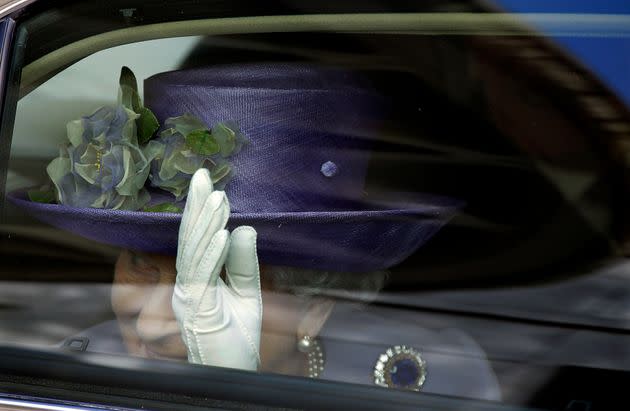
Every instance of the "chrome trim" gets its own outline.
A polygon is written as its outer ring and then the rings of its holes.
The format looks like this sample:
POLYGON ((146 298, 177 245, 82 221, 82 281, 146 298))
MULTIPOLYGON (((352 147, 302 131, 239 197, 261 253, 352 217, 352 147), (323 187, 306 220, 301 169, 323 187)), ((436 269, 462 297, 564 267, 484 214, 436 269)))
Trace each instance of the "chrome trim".
POLYGON ((65 406, 46 404, 37 402, 22 400, 14 400, 0 399, 0 406, 15 407, 19 407, 15 410, 23 409, 34 410, 62 411, 93 410, 88 408, 71 406, 65 406))
POLYGON ((19 411, 34 411, 38 410, 47 411, 93 411, 97 410, 108 411, 137 411, 137 409, 133 409, 115 406, 111 406, 100 404, 94 404, 65 401, 27 396, 22 395, 4 394, 0 393, 0 407, 17 407, 8 409, 19 411))
POLYGON ((7 4, 0 6, 0 18, 3 18, 16 11, 28 5, 37 1, 38 0, 16 0, 5 3, 7 4))

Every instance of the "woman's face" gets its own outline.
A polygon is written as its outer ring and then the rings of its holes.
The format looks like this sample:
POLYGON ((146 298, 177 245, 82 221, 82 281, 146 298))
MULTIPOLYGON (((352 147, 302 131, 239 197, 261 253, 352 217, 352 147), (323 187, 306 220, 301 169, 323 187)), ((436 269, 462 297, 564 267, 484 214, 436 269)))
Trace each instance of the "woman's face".
MULTIPOLYGON (((175 258, 153 254, 147 254, 124 250, 117 260, 111 298, 113 310, 118 320, 124 342, 130 354, 142 357, 183 360, 187 359, 187 350, 181 338, 180 330, 172 308, 172 298, 176 276, 175 258)), ((330 312, 319 313, 331 304, 317 304, 314 309, 308 309, 303 298, 287 293, 270 291, 271 286, 266 279, 264 272, 268 267, 261 266, 261 283, 263 290, 263 298, 264 312, 262 325, 261 352, 262 370, 267 371, 301 375, 303 366, 304 355, 296 350, 296 343, 301 325, 306 324, 305 330, 314 337, 330 312), (316 325, 315 330, 308 325, 312 323, 316 325)))
POLYGON ((172 359, 187 359, 187 354, 186 348, 181 338, 179 328, 171 306, 171 302, 176 274, 175 259, 170 257, 137 253, 125 250, 121 253, 116 264, 114 282, 112 290, 112 308, 119 322, 123 339, 130 354, 144 357, 172 359))

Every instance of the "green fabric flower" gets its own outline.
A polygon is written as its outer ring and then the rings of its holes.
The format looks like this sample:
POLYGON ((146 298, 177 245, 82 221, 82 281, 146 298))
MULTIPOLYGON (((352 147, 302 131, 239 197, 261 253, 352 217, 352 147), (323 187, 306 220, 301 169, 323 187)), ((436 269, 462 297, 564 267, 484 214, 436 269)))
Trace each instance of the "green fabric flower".
POLYGON ((226 159, 238 152, 245 140, 243 136, 235 125, 227 123, 219 123, 210 130, 202 121, 193 116, 187 114, 183 116, 168 118, 165 122, 166 129, 161 132, 159 137, 149 142, 145 149, 145 155, 154 158, 151 167, 150 181, 152 186, 161 188, 172 193, 178 202, 187 196, 190 180, 195 171, 202 167, 208 169, 217 189, 223 188, 233 173, 233 169, 226 159))
POLYGON ((137 80, 129 68, 122 67, 119 83, 118 105, 114 107, 101 107, 92 114, 67 123, 68 143, 61 147, 59 156, 48 163, 47 172, 53 183, 54 190, 32 190, 28 193, 32 201, 49 202, 56 199, 58 203, 75 207, 86 207, 163 212, 174 212, 178 207, 167 203, 149 206, 150 196, 144 185, 149 178, 152 186, 171 192, 178 202, 186 197, 191 177, 200 168, 208 168, 217 188, 222 189, 234 171, 226 159, 237 152, 245 140, 236 126, 228 123, 219 123, 211 130, 200 120, 190 115, 170 118, 165 121, 165 128, 157 139, 153 139, 160 123, 149 108, 143 106, 137 90, 137 80))
POLYGON ((150 197, 144 186, 150 170, 151 158, 147 158, 138 145, 135 120, 139 117, 136 113, 121 105, 116 107, 102 107, 89 116, 68 122, 67 127, 69 144, 60 149, 60 155, 48 165, 47 171, 56 189, 58 203, 70 206, 135 210, 142 207, 149 201, 150 197))

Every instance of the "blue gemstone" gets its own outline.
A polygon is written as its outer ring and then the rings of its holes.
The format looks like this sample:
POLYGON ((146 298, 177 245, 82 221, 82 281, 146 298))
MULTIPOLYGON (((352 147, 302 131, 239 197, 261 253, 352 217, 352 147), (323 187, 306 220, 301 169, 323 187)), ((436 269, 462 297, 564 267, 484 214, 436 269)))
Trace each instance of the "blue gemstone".
POLYGON ((420 371, 417 363, 410 359, 406 358, 395 361, 392 366, 390 374, 391 380, 395 387, 406 387, 415 384, 420 375, 420 371))

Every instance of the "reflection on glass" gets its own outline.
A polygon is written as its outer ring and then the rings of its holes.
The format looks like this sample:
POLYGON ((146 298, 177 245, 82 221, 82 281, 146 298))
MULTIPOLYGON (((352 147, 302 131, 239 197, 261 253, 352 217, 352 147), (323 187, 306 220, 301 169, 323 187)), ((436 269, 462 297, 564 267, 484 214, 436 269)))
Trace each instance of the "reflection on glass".
MULTIPOLYGON (((514 29, 504 36, 491 31, 506 24, 505 15, 434 14, 430 20, 447 31, 349 32, 338 22, 340 32, 240 34, 157 40, 102 51, 67 68, 20 101, 14 130, 8 196, 19 219, 6 231, 20 234, 2 252, 14 258, 5 271, 37 265, 32 271, 76 278, 99 271, 102 282, 93 302, 99 308, 70 321, 68 314, 34 313, 34 333, 48 341, 67 336, 88 338, 87 351, 224 366, 305 377, 418 390, 425 393, 526 403, 561 374, 554 367, 569 365, 629 370, 626 332, 627 266, 620 252, 627 236, 625 178, 629 110, 591 74, 540 36, 514 29), (68 166, 56 174, 53 201, 33 202, 24 189, 41 185, 59 143, 68 144, 67 123, 113 101, 112 87, 94 80, 97 66, 101 77, 111 79, 127 64, 139 75, 142 104, 128 103, 135 117, 146 105, 162 127, 150 142, 119 140, 147 157, 132 164, 148 174, 135 187, 145 196, 125 213, 63 201, 61 191, 78 187, 67 176, 101 181, 107 138, 87 149, 61 156, 68 166), (180 222, 190 179, 201 157, 225 176, 230 232, 249 225, 256 230, 263 318, 246 317, 258 307, 244 311, 220 256, 215 256, 225 293, 221 300, 203 298, 212 273, 194 269, 185 292, 172 307, 183 265, 176 263, 180 222), (179 132, 176 151, 168 143, 149 153, 148 144, 171 138, 167 119, 190 114, 204 125, 179 132), (231 140, 230 131, 243 131, 242 145, 225 164, 218 161, 231 140), (236 314, 229 325, 202 321, 224 309, 236 314), (612 255, 621 260, 609 271, 592 268, 612 255), (202 318, 192 336, 180 318, 202 318), (162 47, 170 57, 156 64, 147 57, 162 47), (220 344, 208 336, 226 330, 237 330, 220 344), (24 212, 62 229, 63 234, 27 218, 24 212), (215 133, 220 123, 235 120, 236 127, 215 133), (50 116, 38 123, 31 120, 48 107, 50 116), (112 285, 110 260, 103 264, 103 255, 116 259, 112 285), (110 290, 113 316, 103 313, 110 290), (15 255, 37 255, 26 264, 15 255), (168 173, 152 162, 160 156, 168 173), (168 189, 157 192, 158 180, 168 189), (259 347, 256 323, 261 322, 259 347), (488 23, 476 32, 475 23, 488 23)), ((138 177, 120 150, 106 182, 110 191, 138 177)), ((68 286, 57 298, 85 302, 88 286, 68 286)), ((185 261, 205 256, 209 238, 197 238, 200 250, 185 261)), ((30 295, 42 300, 53 296, 32 291, 30 295)), ((238 243, 224 240, 225 251, 238 243)), ((70 139, 84 139, 83 129, 70 139)), ((562 15, 548 21, 562 24, 562 15)), ((12 300, 7 309, 21 306, 12 300)))

